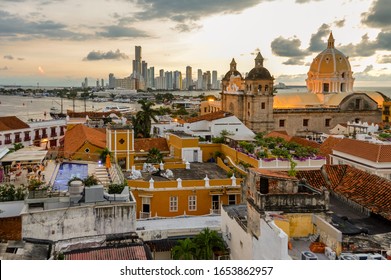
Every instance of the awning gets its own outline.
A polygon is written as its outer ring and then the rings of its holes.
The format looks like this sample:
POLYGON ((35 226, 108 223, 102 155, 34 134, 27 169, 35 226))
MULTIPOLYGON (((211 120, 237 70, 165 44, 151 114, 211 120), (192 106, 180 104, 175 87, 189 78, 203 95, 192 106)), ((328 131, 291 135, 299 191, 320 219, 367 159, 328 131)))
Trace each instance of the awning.
POLYGON ((11 153, 10 153, 6 155, 2 158, 1 157, 0 162, 12 162, 31 163, 41 163, 45 158, 48 152, 47 150, 35 150, 27 148, 24 148, 11 153))

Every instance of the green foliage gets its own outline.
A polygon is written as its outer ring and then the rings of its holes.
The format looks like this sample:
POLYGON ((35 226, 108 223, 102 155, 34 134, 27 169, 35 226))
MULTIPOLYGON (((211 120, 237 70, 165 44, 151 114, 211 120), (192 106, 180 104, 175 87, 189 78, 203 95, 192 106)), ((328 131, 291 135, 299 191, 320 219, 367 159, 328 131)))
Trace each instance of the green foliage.
POLYGON ((44 184, 45 186, 45 182, 41 181, 38 179, 33 179, 29 181, 28 188, 29 191, 32 191, 45 189, 44 184))
POLYGON ((188 115, 189 113, 184 107, 180 107, 176 112, 177 115, 188 115))
POLYGON ((97 178, 93 175, 89 175, 88 177, 83 180, 83 181, 84 186, 88 186, 86 187, 97 185, 99 182, 97 178))
POLYGON ((290 164, 290 168, 288 172, 288 175, 292 177, 295 177, 297 173, 296 169, 295 168, 297 165, 297 163, 293 161, 291 155, 289 158, 290 164))
POLYGON ((24 148, 24 145, 21 143, 14 143, 12 148, 9 149, 10 152, 14 152, 23 148, 24 148))
POLYGON ((286 149, 282 148, 274 148, 271 152, 271 154, 277 157, 278 158, 288 158, 290 156, 290 152, 286 149))
POLYGON ((247 153, 254 153, 255 145, 251 143, 249 143, 245 141, 241 141, 238 143, 240 147, 244 149, 247 153))
POLYGON ((0 185, 0 201, 11 201, 24 200, 25 196, 26 196, 27 190, 23 185, 19 187, 15 187, 15 186, 11 184, 7 184, 5 185, 0 185))
POLYGON ((380 139, 381 138, 386 139, 390 139, 391 138, 391 134, 389 133, 383 133, 385 132, 379 134, 380 139))
POLYGON ((152 108, 155 104, 152 102, 145 99, 141 100, 139 100, 138 103, 141 104, 141 110, 137 112, 136 117, 132 116, 131 120, 132 122, 134 131, 137 138, 149 138, 150 136, 151 126, 152 120, 156 121, 157 122, 156 116, 158 115, 158 111, 152 108))
POLYGON ((179 240, 176 246, 173 247, 171 252, 172 254, 172 258, 176 260, 191 260, 196 258, 196 252, 197 248, 195 243, 194 243, 191 239, 187 238, 184 240, 179 240))
POLYGON ((160 151, 160 150, 154 147, 149 150, 146 161, 148 163, 155 163, 160 164, 158 163, 163 162, 163 156, 160 151))
POLYGON ((110 184, 108 187, 108 193, 111 194, 120 194, 123 190, 125 187, 125 185, 121 184, 110 184))
POLYGON ((224 137, 222 136, 220 137, 216 137, 212 138, 212 143, 224 143, 224 137))
POLYGON ((221 236, 215 230, 211 230, 208 228, 206 228, 197 235, 192 239, 186 238, 188 239, 178 241, 177 245, 173 247, 172 251, 172 258, 179 260, 190 260, 194 259, 203 260, 213 260, 214 252, 217 251, 225 250, 224 242, 221 236))
POLYGON ((102 163, 105 163, 107 155, 110 155, 111 157, 111 153, 110 151, 107 147, 105 148, 104 149, 99 151, 100 155, 99 157, 102 163))
POLYGON ((227 178, 231 178, 233 176, 234 172, 233 170, 229 170, 228 172, 227 170, 227 178))
POLYGON ((253 165, 249 163, 243 161, 239 161, 239 164, 245 169, 253 167, 253 165))
POLYGON ((67 183, 68 186, 72 185, 71 184, 71 182, 76 181, 82 181, 82 182, 84 181, 80 178, 75 176, 71 178, 67 183))

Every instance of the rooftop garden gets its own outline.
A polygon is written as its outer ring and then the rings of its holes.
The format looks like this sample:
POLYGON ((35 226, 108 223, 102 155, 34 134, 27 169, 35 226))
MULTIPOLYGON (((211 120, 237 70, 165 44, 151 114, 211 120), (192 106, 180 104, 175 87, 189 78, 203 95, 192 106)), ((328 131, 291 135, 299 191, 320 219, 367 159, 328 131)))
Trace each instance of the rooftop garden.
POLYGON ((246 154, 249 156, 258 160, 271 161, 276 159, 283 160, 287 160, 287 161, 291 159, 295 160, 304 161, 308 159, 325 159, 322 157, 318 156, 318 150, 314 148, 300 145, 300 144, 293 142, 289 142, 280 137, 264 137, 263 133, 258 133, 255 138, 255 142, 240 141, 235 149, 246 154))

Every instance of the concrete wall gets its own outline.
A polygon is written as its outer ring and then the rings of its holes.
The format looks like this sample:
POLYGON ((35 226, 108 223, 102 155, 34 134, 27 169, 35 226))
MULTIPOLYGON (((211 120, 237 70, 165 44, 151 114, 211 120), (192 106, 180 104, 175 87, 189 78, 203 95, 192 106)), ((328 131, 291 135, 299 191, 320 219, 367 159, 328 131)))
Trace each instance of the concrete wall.
POLYGON ((94 205, 89 205, 52 210, 35 212, 31 211, 27 213, 22 213, 22 238, 32 238, 52 240, 55 241, 63 239, 75 238, 82 236, 88 236, 108 234, 123 233, 135 231, 135 222, 136 216, 134 203, 114 203, 116 204, 94 205))

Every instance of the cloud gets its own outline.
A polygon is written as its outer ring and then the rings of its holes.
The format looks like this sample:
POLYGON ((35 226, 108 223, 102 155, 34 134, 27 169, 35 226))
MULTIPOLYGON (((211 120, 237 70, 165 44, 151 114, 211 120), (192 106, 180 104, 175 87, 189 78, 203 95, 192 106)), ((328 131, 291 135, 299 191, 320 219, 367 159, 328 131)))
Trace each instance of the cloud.
POLYGON ((132 27, 117 26, 113 25, 111 26, 104 27, 105 32, 98 32, 97 35, 104 37, 112 38, 123 37, 149 37, 149 35, 143 31, 132 27))
POLYGON ((321 24, 323 25, 319 27, 317 32, 316 33, 311 35, 310 44, 308 50, 310 52, 319 52, 325 49, 325 42, 321 39, 329 35, 331 31, 330 26, 327 24, 321 24))
POLYGON ((303 4, 304 3, 308 3, 312 1, 315 2, 323 1, 321 0, 296 0, 296 3, 303 4))
POLYGON ((380 28, 385 29, 391 28, 391 18, 390 16, 391 12, 391 8, 390 1, 388 0, 378 0, 374 1, 371 7, 368 12, 362 14, 362 23, 370 27, 380 28))
POLYGON ((25 60, 25 58, 18 57, 17 60, 21 61, 25 60))
POLYGON ((3 58, 8 60, 12 60, 15 58, 11 55, 4 55, 3 58))
POLYGON ((8 37, 16 39, 26 39, 41 38, 70 39, 77 39, 83 36, 82 35, 67 30, 67 26, 66 25, 49 20, 35 21, 28 21, 24 18, 9 13, 4 11, 0 11, 0 37, 8 37))
POLYGON ((130 58, 124 53, 121 53, 119 49, 118 48, 115 52, 111 51, 106 52, 96 51, 91 51, 83 60, 83 61, 87 61, 106 60, 122 60, 130 58))
POLYGON ((278 56, 289 57, 303 57, 307 55, 306 51, 300 49, 301 43, 300 39, 296 37, 290 39, 286 39, 281 36, 272 41, 271 44, 271 48, 273 53, 278 56))
POLYGON ((307 75, 306 74, 290 75, 285 75, 285 74, 276 77, 276 81, 281 82, 288 83, 286 84, 293 83, 299 83, 303 84, 303 83, 307 77, 307 75))
POLYGON ((6 66, 5 66, 1 68, 0 67, 0 71, 5 71, 10 69, 6 66))
POLYGON ((293 57, 295 58, 291 58, 284 62, 282 63, 285 65, 304 65, 305 63, 303 59, 299 57, 293 57))
POLYGON ((346 20, 344 19, 340 19, 342 20, 335 20, 333 23, 335 26, 340 28, 344 27, 346 20))
POLYGON ((202 26, 195 23, 187 24, 183 23, 179 23, 172 29, 174 30, 182 33, 184 32, 188 32, 200 29, 202 26))
POLYGON ((374 69, 374 66, 372 65, 368 65, 363 71, 363 73, 367 73, 374 69))
POLYGON ((377 63, 384 64, 386 64, 391 63, 391 55, 384 55, 382 56, 377 59, 377 63))
POLYGON ((45 73, 44 69, 40 66, 39 65, 38 70, 40 74, 45 74, 45 73))
POLYGON ((188 32, 194 30, 194 28, 200 28, 200 25, 196 24, 200 19, 206 17, 217 14, 238 14, 244 10, 255 6, 266 1, 274 1, 272 0, 244 0, 240 1, 234 0, 220 0, 208 1, 186 0, 179 1, 167 0, 132 0, 130 1, 137 5, 140 11, 135 13, 134 18, 136 20, 144 20, 167 19, 177 23, 175 29, 181 30, 181 32, 188 32))
POLYGON ((366 34, 362 36, 361 40, 358 44, 354 45, 355 44, 351 44, 344 46, 338 47, 340 51, 341 51, 347 55, 351 56, 364 57, 368 57, 373 55, 379 50, 391 51, 391 31, 385 31, 383 32, 379 32, 377 36, 374 40, 370 40, 368 35, 366 34))

